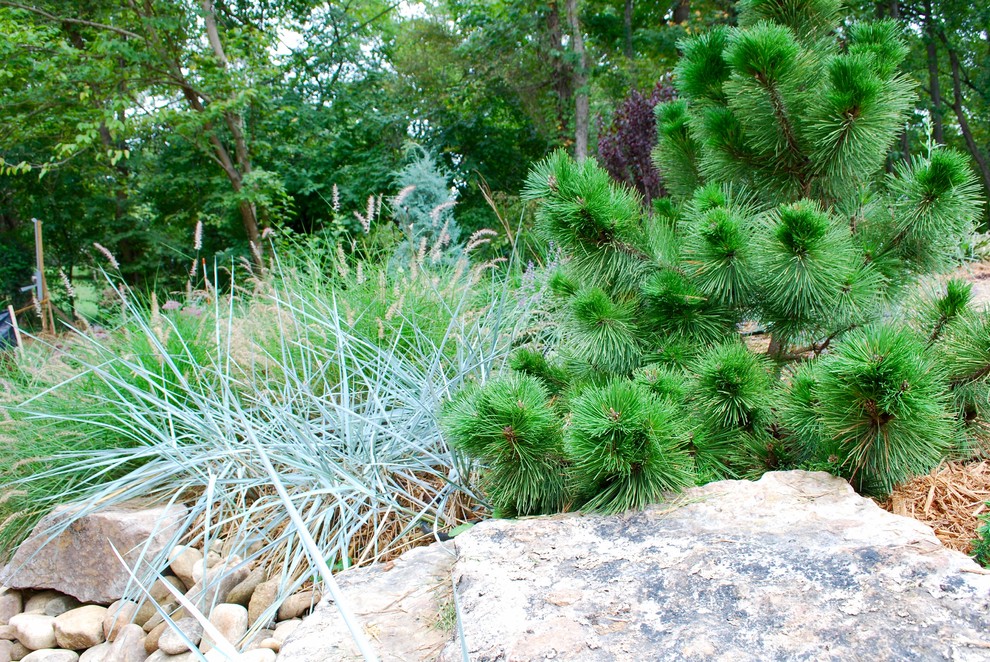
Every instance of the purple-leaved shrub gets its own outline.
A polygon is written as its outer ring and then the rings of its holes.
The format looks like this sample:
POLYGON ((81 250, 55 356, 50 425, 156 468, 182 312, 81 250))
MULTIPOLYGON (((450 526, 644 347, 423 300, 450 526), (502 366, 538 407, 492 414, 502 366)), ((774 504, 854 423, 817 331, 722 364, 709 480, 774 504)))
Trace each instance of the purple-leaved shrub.
POLYGON ((676 93, 669 75, 665 75, 655 86, 648 97, 634 88, 616 110, 610 123, 606 127, 602 117, 598 116, 598 157, 602 165, 616 181, 627 184, 641 193, 648 205, 654 198, 666 196, 661 174, 650 157, 657 141, 656 124, 654 110, 657 104, 675 99, 676 93))

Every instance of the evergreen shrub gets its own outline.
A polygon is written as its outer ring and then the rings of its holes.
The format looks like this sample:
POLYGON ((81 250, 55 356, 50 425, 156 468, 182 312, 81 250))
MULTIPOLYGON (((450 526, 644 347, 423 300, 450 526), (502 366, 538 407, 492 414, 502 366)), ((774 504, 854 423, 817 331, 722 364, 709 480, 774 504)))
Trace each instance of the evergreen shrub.
POLYGON ((532 168, 523 196, 538 202, 538 228, 566 254, 550 280, 559 304, 559 342, 521 347, 510 367, 543 386, 531 401, 501 393, 520 377, 499 378, 459 396, 442 419, 452 444, 480 460, 489 496, 499 514, 529 504, 528 513, 570 508, 610 512, 643 506, 694 482, 757 476, 770 469, 823 469, 846 478, 863 493, 882 494, 904 479, 927 471, 943 459, 983 452, 990 390, 990 317, 972 307, 967 286, 937 277, 958 265, 979 209, 975 182, 962 155, 937 145, 884 173, 885 160, 913 105, 913 83, 898 71, 907 51, 895 21, 845 23, 837 0, 800 3, 747 0, 739 4, 739 27, 719 27, 684 41, 675 77, 677 98, 656 107, 657 145, 654 156, 670 195, 646 207, 638 192, 615 182, 592 160, 577 162, 559 151, 532 168), (474 434, 495 438, 521 405, 557 422, 513 438, 512 456, 538 460, 507 462, 478 446, 474 434), (768 347, 748 338, 764 330, 768 347))
MULTIPOLYGON (((449 174, 445 172, 430 153, 420 147, 412 147, 407 163, 394 177, 400 192, 392 202, 395 213, 395 220, 404 238, 390 260, 392 270, 406 268, 413 261, 452 264, 460 255, 460 229, 453 212, 456 201, 456 193, 449 183, 449 174)), ((370 210, 366 217, 375 216, 370 210)))

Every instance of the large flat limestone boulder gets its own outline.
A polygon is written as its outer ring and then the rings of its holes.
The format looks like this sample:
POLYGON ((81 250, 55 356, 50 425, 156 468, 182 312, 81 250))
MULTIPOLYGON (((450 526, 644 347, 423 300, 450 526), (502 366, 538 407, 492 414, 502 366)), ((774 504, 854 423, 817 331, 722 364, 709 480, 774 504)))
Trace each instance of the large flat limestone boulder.
MULTIPOLYGON (((389 563, 343 572, 336 576, 338 584, 348 600, 348 605, 360 620, 364 632, 376 647, 383 662, 406 662, 414 660, 435 660, 451 635, 450 622, 451 571, 455 558, 452 543, 436 543, 427 547, 415 548, 389 563)), ((311 614, 289 636, 279 651, 278 660, 286 662, 328 662, 332 660, 363 660, 331 598, 324 598, 311 614)))
POLYGON ((129 580, 128 571, 114 554, 111 543, 131 569, 136 568, 143 551, 145 559, 152 559, 163 551, 187 513, 185 506, 174 505, 169 507, 135 508, 122 507, 106 509, 84 515, 53 537, 51 531, 65 520, 69 512, 66 507, 59 507, 39 522, 32 533, 19 547, 9 565, 0 570, 0 581, 10 589, 53 589, 72 596, 85 603, 110 604, 121 598, 129 580))
MULTIPOLYGON (((848 484, 827 474, 795 471, 767 474, 757 482, 725 481, 686 491, 672 503, 621 516, 564 516, 517 521, 487 521, 455 539, 459 556, 454 571, 463 610, 465 639, 471 661, 567 659, 593 661, 628 659, 673 660, 756 660, 779 659, 836 660, 987 660, 990 656, 990 576, 965 555, 943 548, 930 529, 915 520, 893 515, 855 494, 848 484)), ((440 660, 462 660, 458 641, 449 643, 440 660)))
MULTIPOLYGON (((382 659, 462 661, 461 643, 449 621, 449 598, 443 595, 453 573, 460 602, 465 643, 471 662, 558 660, 850 660, 990 660, 990 574, 964 555, 944 548, 925 524, 886 512, 829 474, 794 471, 768 474, 758 481, 725 481, 686 491, 665 504, 618 516, 570 515, 484 522, 455 537, 456 562, 440 544, 413 550, 392 564, 340 573, 337 580, 382 659)), ((326 598, 284 644, 278 659, 285 662, 361 660, 333 604, 326 598)))

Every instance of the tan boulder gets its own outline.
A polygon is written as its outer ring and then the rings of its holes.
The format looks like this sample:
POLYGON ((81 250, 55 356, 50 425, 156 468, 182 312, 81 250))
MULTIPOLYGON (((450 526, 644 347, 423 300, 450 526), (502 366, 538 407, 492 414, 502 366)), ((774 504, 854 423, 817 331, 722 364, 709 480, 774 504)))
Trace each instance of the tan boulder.
POLYGON ((51 588, 72 596, 84 603, 109 604, 121 598, 130 580, 128 568, 139 567, 143 559, 151 559, 164 551, 188 511, 184 506, 145 508, 125 505, 94 512, 77 517, 68 506, 59 507, 39 522, 30 536, 19 546, 10 563, 0 574, 0 582, 11 588, 51 588), (123 555, 123 564, 116 557, 113 548, 123 555), (60 531, 53 539, 51 531, 60 531))
POLYGON ((9 624, 14 630, 18 641, 27 648, 31 650, 37 650, 53 648, 57 645, 54 625, 55 617, 37 613, 22 613, 12 617, 9 624))
POLYGON ((142 628, 135 624, 129 624, 120 628, 115 639, 111 645, 105 662, 144 662, 147 656, 145 645, 146 634, 142 628))
POLYGON ((120 600, 113 603, 108 607, 102 624, 105 640, 112 643, 116 637, 118 632, 125 626, 132 623, 138 610, 138 605, 130 600, 120 600))
POLYGON ((103 623, 107 613, 107 608, 99 605, 87 605, 64 612, 54 619, 54 627, 57 643, 60 648, 71 650, 83 650, 97 645, 105 641, 103 623))

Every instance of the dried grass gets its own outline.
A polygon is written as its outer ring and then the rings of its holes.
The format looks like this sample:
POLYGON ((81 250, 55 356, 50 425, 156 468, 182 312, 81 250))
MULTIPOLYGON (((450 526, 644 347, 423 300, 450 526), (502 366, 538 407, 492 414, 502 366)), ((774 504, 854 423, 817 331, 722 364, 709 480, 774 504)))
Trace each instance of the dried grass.
MULTIPOLYGON (((418 528, 409 529, 410 521, 403 513, 389 512, 362 526, 351 539, 349 554, 352 564, 359 567, 372 562, 385 562, 393 560, 412 548, 431 544, 438 538, 418 528), (371 553, 376 550, 383 550, 375 556, 371 553)), ((417 481, 397 476, 396 480, 406 491, 398 495, 397 501, 411 511, 422 508, 422 504, 431 502, 444 491, 446 484, 439 476, 420 472, 415 474, 417 481)), ((451 528, 479 518, 479 504, 467 494, 453 490, 443 504, 441 521, 451 528)), ((423 520, 428 526, 432 523, 423 520)))
POLYGON ((990 499, 990 462, 985 460, 976 462, 951 462, 942 464, 927 475, 917 477, 895 489, 889 498, 881 506, 893 513, 915 518, 933 528, 936 535, 946 547, 969 554, 980 522, 979 517, 987 512, 986 502, 990 499))

